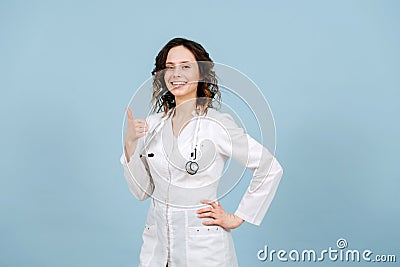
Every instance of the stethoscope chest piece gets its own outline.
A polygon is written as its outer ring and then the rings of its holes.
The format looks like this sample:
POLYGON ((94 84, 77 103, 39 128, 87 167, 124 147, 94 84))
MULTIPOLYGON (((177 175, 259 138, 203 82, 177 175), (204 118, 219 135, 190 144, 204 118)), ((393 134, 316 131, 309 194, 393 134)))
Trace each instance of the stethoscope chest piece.
POLYGON ((192 175, 196 174, 199 169, 199 166, 197 162, 193 161, 188 161, 186 164, 186 170, 188 174, 192 175))

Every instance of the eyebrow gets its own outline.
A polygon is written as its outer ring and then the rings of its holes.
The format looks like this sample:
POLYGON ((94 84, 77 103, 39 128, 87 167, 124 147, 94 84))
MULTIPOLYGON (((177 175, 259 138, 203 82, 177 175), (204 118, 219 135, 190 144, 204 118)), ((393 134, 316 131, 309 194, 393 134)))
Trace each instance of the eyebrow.
POLYGON ((168 64, 179 64, 191 62, 192 61, 182 61, 177 63, 171 62, 166 62, 166 66, 168 64))

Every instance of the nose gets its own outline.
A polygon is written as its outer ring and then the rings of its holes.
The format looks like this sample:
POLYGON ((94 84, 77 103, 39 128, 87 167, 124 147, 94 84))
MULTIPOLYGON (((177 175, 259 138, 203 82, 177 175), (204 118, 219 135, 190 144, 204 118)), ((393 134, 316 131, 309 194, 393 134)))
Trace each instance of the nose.
POLYGON ((173 77, 180 77, 181 75, 181 67, 180 65, 176 65, 173 72, 173 77))

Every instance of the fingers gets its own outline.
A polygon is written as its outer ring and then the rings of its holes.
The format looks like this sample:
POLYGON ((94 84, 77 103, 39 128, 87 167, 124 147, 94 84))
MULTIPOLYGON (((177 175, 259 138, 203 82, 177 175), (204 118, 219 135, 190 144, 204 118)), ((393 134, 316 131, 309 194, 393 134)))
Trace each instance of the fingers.
POLYGON ((147 123, 144 123, 140 121, 137 121, 140 119, 134 119, 134 126, 137 133, 147 132, 148 130, 147 123))
POLYGON ((205 208, 200 209, 196 212, 199 214, 207 212, 211 212, 212 210, 212 208, 211 207, 207 207, 205 208))
POLYGON ((199 219, 200 218, 210 218, 214 220, 203 221, 202 224, 208 226, 218 226, 225 227, 225 221, 226 213, 218 201, 204 200, 202 200, 201 203, 210 205, 210 206, 203 208, 202 208, 197 211, 199 219))
POLYGON ((198 217, 201 218, 210 218, 215 219, 211 221, 207 221, 203 222, 203 224, 210 225, 218 225, 218 224, 220 220, 223 216, 223 211, 221 207, 218 203, 218 202, 219 201, 215 202, 208 200, 202 200, 201 203, 211 205, 211 208, 210 206, 197 210, 198 217))
POLYGON ((199 213, 198 218, 211 218, 216 219, 215 217, 215 213, 211 212, 205 212, 200 214, 199 213))
POLYGON ((224 227, 220 224, 222 223, 218 220, 213 220, 209 221, 205 221, 201 223, 204 225, 209 226, 220 226, 224 227))
MULTIPOLYGON (((204 207, 206 208, 202 208, 198 210, 197 209, 198 218, 211 218, 215 219, 215 215, 214 211, 212 207, 204 207)), ((203 203, 206 204, 208 203, 203 203)))
POLYGON ((212 207, 215 209, 217 209, 221 207, 222 206, 220 206, 218 201, 214 201, 216 202, 211 202, 212 207))
POLYGON ((147 133, 148 129, 148 125, 146 120, 145 119, 137 118, 133 118, 132 111, 128 108, 126 108, 126 110, 128 121, 128 129, 129 127, 131 133, 128 135, 130 136, 134 139, 144 136, 147 133))
POLYGON ((203 200, 200 202, 204 204, 208 204, 210 205, 215 209, 219 208, 220 206, 219 202, 217 201, 213 202, 215 201, 207 200, 203 200))

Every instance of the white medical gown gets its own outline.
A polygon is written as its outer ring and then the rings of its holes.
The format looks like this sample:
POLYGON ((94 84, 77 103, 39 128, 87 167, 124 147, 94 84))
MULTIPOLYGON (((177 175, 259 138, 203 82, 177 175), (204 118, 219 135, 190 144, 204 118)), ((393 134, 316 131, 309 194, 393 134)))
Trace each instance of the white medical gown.
MULTIPOLYGON (((123 153, 120 159, 124 169, 124 175, 130 190, 137 199, 142 200, 152 196, 151 202, 142 236, 143 242, 140 254, 140 266, 163 267, 168 263, 168 267, 224 266, 228 267, 237 266, 235 249, 230 231, 218 226, 206 226, 201 223, 211 218, 198 218, 196 211, 205 205, 200 203, 201 199, 216 200, 218 185, 224 169, 225 162, 231 157, 236 160, 242 165, 254 171, 252 179, 249 186, 240 202, 235 214, 239 217, 248 222, 256 225, 260 224, 274 196, 283 172, 282 168, 276 159, 268 150, 238 127, 234 120, 229 114, 220 112, 212 108, 208 108, 207 114, 201 119, 198 130, 198 138, 201 152, 198 156, 200 169, 195 175, 188 174, 185 169, 185 164, 190 158, 196 126, 196 119, 198 115, 193 112, 194 117, 182 131, 177 139, 173 136, 171 116, 167 119, 162 127, 147 146, 147 150, 143 151, 145 137, 139 138, 135 152, 131 157, 128 164, 123 153), (212 140, 213 146, 202 140, 212 140), (210 165, 207 158, 213 158, 210 165), (152 157, 145 156, 151 153, 152 157)), ((161 124, 162 116, 161 112, 148 117, 149 135, 156 126, 161 124)), ((231 178, 237 180, 239 176, 231 178)))

